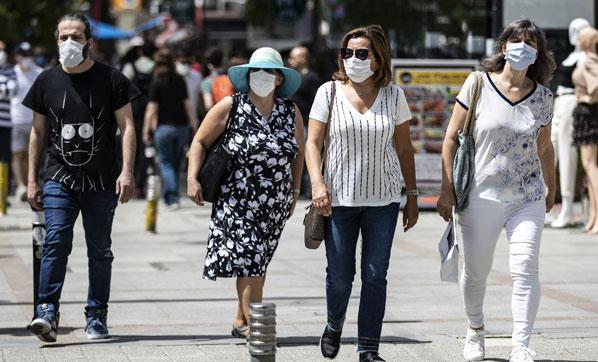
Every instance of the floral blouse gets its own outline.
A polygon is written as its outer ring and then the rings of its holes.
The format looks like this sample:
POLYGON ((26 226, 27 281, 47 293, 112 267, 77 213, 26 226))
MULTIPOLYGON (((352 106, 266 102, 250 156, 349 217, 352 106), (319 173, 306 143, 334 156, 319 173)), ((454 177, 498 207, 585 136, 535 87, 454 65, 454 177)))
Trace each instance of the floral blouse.
MULTIPOLYGON (((482 91, 476 111, 476 121, 474 135, 476 145, 475 168, 475 185, 472 194, 478 197, 507 203, 518 204, 542 200, 545 195, 545 188, 537 146, 537 141, 541 128, 551 124, 553 96, 549 89, 536 83, 528 95, 516 102, 512 102, 500 92, 487 73, 482 76, 483 82, 482 91)), ((474 77, 472 73, 467 79, 457 97, 457 102, 468 110, 470 96, 470 89, 473 85, 474 77)))

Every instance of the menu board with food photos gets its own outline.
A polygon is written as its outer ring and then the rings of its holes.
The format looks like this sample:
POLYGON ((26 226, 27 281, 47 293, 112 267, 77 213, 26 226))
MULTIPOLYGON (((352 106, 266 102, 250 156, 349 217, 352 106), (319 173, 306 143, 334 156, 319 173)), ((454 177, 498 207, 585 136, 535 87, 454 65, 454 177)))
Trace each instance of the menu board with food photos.
POLYGON ((455 103, 455 98, 466 78, 479 64, 478 60, 410 59, 393 60, 394 82, 403 89, 413 117, 410 124, 412 142, 416 152, 416 170, 418 182, 423 194, 436 195, 441 179, 441 152, 446 129, 455 103))

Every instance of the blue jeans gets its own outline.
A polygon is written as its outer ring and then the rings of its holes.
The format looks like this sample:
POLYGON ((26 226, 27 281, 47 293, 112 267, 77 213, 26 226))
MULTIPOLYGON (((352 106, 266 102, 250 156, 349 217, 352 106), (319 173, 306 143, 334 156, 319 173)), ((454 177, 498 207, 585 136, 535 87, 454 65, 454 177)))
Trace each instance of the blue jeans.
POLYGON ((169 125, 159 125, 154 134, 156 148, 159 158, 159 164, 163 182, 163 193, 165 204, 170 205, 179 202, 179 174, 180 164, 183 156, 184 147, 188 140, 189 133, 189 129, 188 125, 177 126, 169 125))
POLYGON ((361 269, 361 277, 362 283, 358 319, 358 352, 378 351, 386 302, 386 278, 394 235, 400 207, 399 203, 393 203, 385 206, 375 207, 333 207, 332 216, 328 219, 325 239, 327 263, 326 290, 328 327, 338 332, 342 329, 351 292, 355 273, 355 260, 357 243, 360 231, 362 236, 361 269))
POLYGON ((64 282, 68 258, 72 250, 73 230, 76 219, 81 211, 87 246, 89 285, 86 310, 107 309, 110 291, 111 271, 113 256, 111 249, 111 232, 115 209, 117 205, 117 195, 112 191, 90 192, 81 192, 73 191, 56 181, 46 181, 43 190, 43 202, 46 225, 46 234, 40 272, 39 298, 38 303, 44 303, 53 304, 58 311, 61 293, 64 282))

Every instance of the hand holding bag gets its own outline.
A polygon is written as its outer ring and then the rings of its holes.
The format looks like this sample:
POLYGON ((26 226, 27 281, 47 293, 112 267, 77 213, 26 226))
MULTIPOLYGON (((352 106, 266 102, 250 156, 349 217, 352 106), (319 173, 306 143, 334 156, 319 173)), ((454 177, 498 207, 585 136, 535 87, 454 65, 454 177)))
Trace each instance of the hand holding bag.
POLYGON ((475 141, 473 135, 473 130, 475 126, 475 117, 477 104, 482 90, 482 76, 480 71, 474 72, 475 79, 471 91, 469 106, 464 127, 458 131, 457 147, 454 158, 453 165, 453 184, 455 196, 455 208, 457 212, 463 211, 468 205, 468 196, 474 182, 475 168, 475 141))
POLYGON ((459 255, 457 227, 455 215, 453 207, 453 217, 448 223, 442 237, 439 242, 438 247, 441 261, 440 272, 440 280, 446 282, 459 282, 459 263, 460 255, 459 255))
MULTIPOLYGON (((326 217, 318 213, 312 203, 306 208, 308 211, 304 218, 303 223, 305 227, 304 236, 304 242, 307 249, 317 249, 324 239, 326 227, 326 217)), ((332 118, 332 112, 336 91, 336 85, 333 80, 332 85, 331 94, 328 107, 328 117, 326 125, 326 135, 322 155, 322 174, 325 170, 325 163, 327 151, 330 125, 332 118)))
POLYGON ((203 200, 212 203, 216 201, 220 194, 220 187, 231 161, 230 156, 223 146, 227 134, 231 124, 235 120, 238 103, 238 94, 232 95, 232 104, 228 119, 226 128, 224 132, 210 149, 201 167, 198 179, 202 189, 203 200))

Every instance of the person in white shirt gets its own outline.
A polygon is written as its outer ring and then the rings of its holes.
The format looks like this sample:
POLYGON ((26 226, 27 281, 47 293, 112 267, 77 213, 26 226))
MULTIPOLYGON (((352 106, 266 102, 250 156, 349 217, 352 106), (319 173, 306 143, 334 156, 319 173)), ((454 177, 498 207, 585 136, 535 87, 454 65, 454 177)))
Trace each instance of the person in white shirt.
MULTIPOLYGON (((476 110, 476 119, 473 134, 475 142, 475 180, 469 195, 469 206, 456 215, 464 256, 464 263, 461 279, 461 287, 464 298, 468 327, 463 354, 467 361, 481 360, 485 357, 483 304, 486 288, 486 280, 492 267, 494 250, 501 231, 505 228, 509 247, 509 264, 513 282, 512 301, 513 330, 510 362, 533 361, 534 354, 529 348, 529 341, 540 300, 540 291, 538 273, 538 256, 545 215, 553 206, 556 191, 554 153, 551 141, 552 94, 545 86, 555 68, 555 62, 547 48, 544 33, 531 20, 523 19, 509 24, 497 38, 495 54, 483 62, 482 87, 476 110)), ((459 94, 447 131, 443 147, 443 176, 437 212, 446 220, 451 219, 455 201, 452 173, 458 130, 463 128, 472 95, 471 91, 475 76, 468 77, 459 94)))
POLYGON ((21 103, 35 80, 43 70, 35 64, 32 55, 32 46, 27 42, 21 42, 15 51, 15 60, 16 64, 14 67, 16 78, 16 87, 14 95, 11 99, 10 113, 12 126, 11 135, 12 167, 17 187, 15 196, 25 203, 27 200, 27 177, 29 136, 31 131, 33 118, 33 111, 21 104, 21 103))
POLYGON ((327 322, 321 341, 321 354, 327 358, 335 358, 340 348, 340 339, 355 272, 356 247, 360 232, 362 236, 361 269, 362 284, 358 322, 358 349, 360 361, 384 361, 378 354, 382 325, 386 302, 386 278, 394 235, 400 207, 402 173, 407 190, 407 200, 403 213, 403 230, 407 231, 416 224, 418 217, 417 195, 413 149, 408 122, 412 117, 403 91, 391 83, 392 76, 390 52, 383 28, 377 25, 370 25, 352 30, 344 36, 338 59, 338 69, 333 81, 323 84, 317 91, 310 114, 306 147, 307 165, 311 179, 313 204, 319 214, 327 216, 325 241, 328 266, 326 270, 327 322), (328 146, 324 157, 321 150, 327 136, 328 146), (321 172, 321 161, 325 157, 324 177, 321 172))
POLYGON ((577 104, 572 76, 577 64, 582 63, 585 58, 585 53, 580 49, 579 35, 580 31, 591 25, 586 19, 578 18, 572 21, 569 26, 569 41, 575 48, 563 62, 558 65, 552 80, 557 86, 555 94, 553 123, 552 128, 552 141, 555 154, 558 159, 558 165, 562 206, 558 216, 554 218, 550 214, 548 220, 552 228, 565 228, 573 225, 573 210, 575 191, 575 181, 577 173, 578 152, 573 140, 573 112, 577 104))
POLYGON ((190 105, 192 111, 196 116, 205 113, 199 108, 203 106, 203 102, 201 99, 201 83, 203 79, 202 75, 191 67, 191 61, 188 55, 184 53, 178 53, 175 62, 175 67, 178 74, 183 77, 187 86, 187 92, 190 105))

